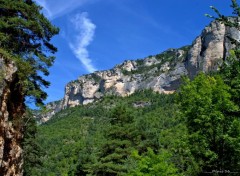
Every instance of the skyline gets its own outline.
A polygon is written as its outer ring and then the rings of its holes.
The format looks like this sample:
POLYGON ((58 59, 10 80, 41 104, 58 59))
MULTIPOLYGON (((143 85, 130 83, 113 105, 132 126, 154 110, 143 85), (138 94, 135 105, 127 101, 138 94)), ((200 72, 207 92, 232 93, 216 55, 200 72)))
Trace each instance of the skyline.
POLYGON ((146 57, 150 55, 156 55, 169 48, 178 48, 186 45, 190 45, 195 38, 199 35, 206 25, 212 20, 204 16, 205 13, 214 14, 214 12, 208 7, 212 5, 219 9, 222 14, 231 15, 230 1, 202 0, 191 1, 187 0, 177 1, 172 0, 160 2, 156 0, 149 1, 145 0, 123 0, 119 1, 109 0, 71 0, 66 3, 62 0, 54 4, 54 1, 38 0, 36 2, 43 7, 43 13, 49 18, 52 23, 60 28, 60 34, 53 38, 52 42, 58 49, 54 65, 50 69, 50 76, 45 78, 51 82, 51 86, 46 91, 49 95, 46 102, 54 101, 63 98, 65 85, 69 82, 78 78, 79 76, 93 72, 97 70, 104 70, 109 69, 121 63, 125 60, 133 60, 146 57))

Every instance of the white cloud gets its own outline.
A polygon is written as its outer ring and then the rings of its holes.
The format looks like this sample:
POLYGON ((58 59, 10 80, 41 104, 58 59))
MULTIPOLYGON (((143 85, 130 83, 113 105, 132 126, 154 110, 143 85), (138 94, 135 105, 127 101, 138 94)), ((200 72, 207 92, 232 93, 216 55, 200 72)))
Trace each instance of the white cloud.
POLYGON ((93 39, 95 31, 96 26, 91 21, 88 17, 88 15, 86 12, 75 15, 71 20, 71 21, 74 26, 74 28, 77 33, 77 34, 75 37, 75 41, 70 43, 70 47, 75 55, 82 63, 84 65, 88 72, 92 72, 96 71, 96 68, 93 66, 92 61, 89 57, 89 53, 88 52, 87 47, 91 42, 93 39))
POLYGON ((35 0, 37 3, 43 7, 43 11, 48 18, 53 19, 57 18, 66 14, 89 2, 96 1, 94 0, 57 0, 59 1, 51 0, 35 0))

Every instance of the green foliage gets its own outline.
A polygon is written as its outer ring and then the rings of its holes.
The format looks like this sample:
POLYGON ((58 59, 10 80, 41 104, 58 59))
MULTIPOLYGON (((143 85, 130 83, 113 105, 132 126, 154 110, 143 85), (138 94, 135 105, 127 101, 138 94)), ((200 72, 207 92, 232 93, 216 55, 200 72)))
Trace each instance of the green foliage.
POLYGON ((62 175, 66 174, 71 175, 123 175, 127 173, 130 168, 133 168, 134 162, 130 155, 136 149, 141 155, 147 152, 147 148, 151 147, 154 151, 158 151, 164 149, 173 154, 171 158, 172 163, 179 169, 179 174, 184 173, 188 170, 189 175, 194 175, 184 165, 186 165, 189 155, 185 154, 185 158, 181 156, 185 148, 179 149, 182 134, 181 128, 175 128, 180 123, 178 118, 176 118, 177 107, 174 103, 174 95, 163 95, 155 93, 149 90, 137 92, 130 96, 125 98, 112 96, 106 97, 99 102, 92 104, 67 109, 61 112, 56 114, 54 118, 45 124, 39 127, 38 141, 46 152, 45 156, 41 157, 43 164, 40 174, 45 175, 62 175), (134 107, 135 102, 149 102, 148 105, 141 107, 134 107), (180 164, 179 159, 182 158, 180 164))
POLYGON ((151 158, 151 161, 147 167, 148 169, 155 168, 154 172, 160 172, 159 169, 163 168, 162 172, 174 172, 171 174, 186 175, 197 175, 203 171, 222 168, 237 171, 239 160, 239 135, 240 130, 239 121, 235 114, 238 108, 231 100, 230 89, 223 81, 220 76, 213 77, 201 74, 192 81, 186 79, 184 85, 178 94, 179 105, 174 104, 175 95, 163 95, 155 93, 149 90, 139 91, 128 97, 121 97, 109 96, 96 103, 67 109, 61 112, 56 114, 54 118, 47 123, 39 127, 39 133, 37 138, 42 147, 47 153, 41 157, 43 165, 39 172, 43 175, 120 175, 149 171, 142 171, 143 164, 151 158), (148 104, 142 107, 134 107, 135 102, 148 102, 148 104), (139 159, 130 156, 133 151, 138 151, 139 155, 139 159), (149 146, 154 152, 154 154, 146 150, 149 146), (165 167, 166 162, 169 167, 165 167))
POLYGON ((240 94, 240 66, 239 57, 237 57, 234 50, 233 51, 232 49, 231 54, 228 58, 226 62, 224 62, 220 69, 220 73, 224 81, 231 89, 229 90, 232 97, 231 97, 233 101, 237 104, 240 104, 240 98, 239 100, 240 94))
POLYGON ((2 81, 4 78, 4 71, 2 70, 0 70, 0 82, 2 85, 2 81))
POLYGON ((23 146, 23 153, 24 163, 23 168, 24 172, 23 175, 26 176, 32 176, 32 175, 36 176, 40 176, 40 169, 42 166, 42 162, 40 158, 41 155, 43 155, 43 151, 40 146, 40 145, 36 139, 37 131, 37 127, 35 119, 34 120, 33 116, 30 111, 27 111, 27 112, 24 118, 24 139, 22 144, 23 146))
POLYGON ((222 169, 229 170, 236 170, 239 166, 239 161, 236 157, 239 156, 239 149, 236 141, 240 141, 240 134, 239 127, 240 123, 238 117, 234 116, 234 112, 238 111, 238 107, 231 100, 231 96, 229 92, 230 88, 225 84, 220 76, 212 77, 201 73, 192 81, 185 79, 185 82, 179 93, 179 102, 182 115, 185 119, 188 131, 188 138, 191 152, 199 164, 202 168, 203 172, 222 169))
MULTIPOLYGON (((207 14, 206 15, 206 16, 217 20, 223 23, 227 26, 232 27, 238 29, 240 29, 239 26, 240 28, 239 19, 236 17, 240 17, 240 10, 239 5, 237 1, 238 0, 231 0, 231 6, 230 6, 233 10, 232 14, 234 15, 232 16, 237 18, 231 18, 233 17, 230 18, 226 16, 225 16, 220 12, 219 11, 216 7, 212 6, 209 7, 216 13, 217 17, 207 14)), ((235 41, 236 43, 240 43, 236 40, 232 40, 235 41)))
POLYGON ((132 157, 136 159, 137 163, 136 164, 136 168, 129 170, 127 175, 132 176, 178 176, 183 175, 178 173, 178 170, 171 161, 171 154, 168 152, 164 150, 160 151, 160 153, 159 154, 155 154, 153 150, 149 148, 148 147, 148 151, 143 155, 139 155, 138 151, 134 151, 132 155, 132 157))
MULTIPOLYGON (((234 48, 228 52, 231 54, 226 58, 226 59, 220 69, 220 73, 223 78, 225 83, 231 88, 230 90, 232 97, 233 101, 237 104, 239 104, 240 102, 239 98, 240 96, 240 84, 239 80, 240 76, 240 60, 239 62, 240 56, 240 43, 238 39, 232 38, 229 36, 227 36, 230 41, 234 46, 234 48)), ((238 3, 237 0, 231 0, 231 6, 233 10, 232 15, 233 13, 233 17, 227 17, 221 14, 215 7, 211 6, 211 7, 216 14, 218 16, 216 17, 210 15, 207 15, 207 16, 215 19, 226 25, 228 27, 234 28, 239 31, 240 29, 239 16, 240 18, 240 8, 238 3)))
POLYGON ((188 132, 186 126, 187 125, 183 122, 179 121, 177 124, 172 126, 172 127, 165 130, 160 133, 160 141, 162 146, 169 152, 172 153, 173 157, 172 156, 172 161, 178 169, 180 173, 182 173, 185 175, 193 176, 198 175, 198 174, 200 170, 199 165, 194 157, 191 152, 191 145, 189 145, 188 136, 188 132))
POLYGON ((100 82, 102 78, 95 73, 92 73, 91 76, 94 80, 95 82, 99 83, 100 82))
POLYGON ((87 130, 89 123, 91 123, 92 119, 87 117, 78 117, 74 116, 67 119, 58 119, 55 123, 51 125, 47 124, 43 125, 39 130, 39 134, 37 137, 38 142, 40 143, 42 147, 45 152, 45 155, 41 157, 43 165, 40 171, 41 175, 73 175, 73 171, 76 171, 78 156, 79 152, 84 146, 83 140, 87 134, 87 130))
POLYGON ((101 173, 101 175, 118 175, 126 172, 126 168, 127 169, 124 165, 125 161, 130 154, 134 143, 134 139, 136 138, 134 131, 135 132, 133 124, 133 119, 134 117, 132 113, 126 106, 122 105, 119 105, 117 106, 111 110, 109 117, 110 124, 109 125, 106 129, 104 133, 105 139, 106 137, 106 141, 102 146, 100 150, 102 151, 102 152, 99 157, 99 162, 94 165, 94 173, 97 174, 101 173))
MULTIPOLYGON (((144 59, 137 59, 136 62, 138 67, 140 67, 144 65, 144 59)), ((150 57, 150 56, 149 55, 149 57, 150 57)), ((151 55, 151 57, 152 57, 152 56, 151 55)))
POLYGON ((55 27, 45 18, 41 12, 41 7, 37 5, 31 0, 0 0, 0 8, 1 6, 0 15, 1 16, 0 23, 0 46, 1 48, 0 53, 5 56, 7 56, 6 59, 14 60, 16 64, 18 69, 17 73, 20 80, 19 82, 23 89, 23 94, 32 98, 35 100, 36 104, 41 104, 46 97, 46 93, 43 91, 42 86, 49 87, 49 82, 43 79, 41 75, 47 76, 49 74, 48 69, 52 64, 55 58, 47 53, 54 54, 57 50, 50 42, 51 38, 59 32, 59 29, 55 27))

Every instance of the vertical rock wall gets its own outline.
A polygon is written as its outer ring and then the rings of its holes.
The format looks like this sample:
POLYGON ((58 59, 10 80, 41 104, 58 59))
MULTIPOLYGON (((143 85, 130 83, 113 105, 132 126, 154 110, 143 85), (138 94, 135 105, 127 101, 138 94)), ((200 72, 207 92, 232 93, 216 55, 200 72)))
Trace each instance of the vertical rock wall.
POLYGON ((219 66, 228 55, 229 50, 233 47, 228 37, 235 38, 233 39, 239 40, 240 36, 240 34, 238 30, 234 28, 227 27, 223 24, 218 21, 213 21, 202 31, 201 35, 197 37, 194 41, 190 50, 188 54, 188 58, 186 63, 189 76, 192 78, 200 71, 204 72, 208 72, 213 70, 217 70, 219 66))
POLYGON ((3 59, 0 55, 0 176, 19 176, 23 175, 22 166, 23 165, 21 144, 22 138, 22 117, 24 113, 24 97, 21 93, 21 88, 19 84, 17 84, 19 80, 16 74, 17 69, 13 62, 6 59, 3 59))

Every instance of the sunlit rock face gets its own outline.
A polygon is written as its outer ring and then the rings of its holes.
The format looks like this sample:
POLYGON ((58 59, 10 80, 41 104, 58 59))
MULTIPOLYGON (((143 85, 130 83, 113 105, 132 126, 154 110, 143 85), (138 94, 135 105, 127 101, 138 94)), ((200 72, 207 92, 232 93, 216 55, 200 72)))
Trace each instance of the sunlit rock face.
POLYGON ((239 31, 233 28, 227 27, 217 21, 214 21, 202 31, 202 34, 195 39, 188 54, 186 65, 187 63, 187 66, 188 74, 192 77, 196 75, 199 71, 207 72, 213 70, 217 70, 219 66, 222 62, 228 55, 229 50, 233 47, 228 37, 238 40, 240 39, 239 31))
POLYGON ((121 64, 117 65, 111 70, 101 71, 79 77, 79 79, 69 83, 65 89, 65 94, 62 105, 62 108, 73 107, 77 105, 83 104, 87 104, 93 102, 106 95, 111 95, 126 96, 131 94, 135 92, 136 90, 149 89, 162 93, 166 93, 171 92, 175 90, 177 86, 176 82, 180 79, 181 75, 186 75, 187 73, 184 63, 189 47, 184 47, 180 49, 171 49, 160 54, 155 56, 151 56, 146 58, 142 60, 131 60, 126 61, 121 64))
POLYGON ((147 89, 151 89, 160 93, 172 93, 180 86, 180 79, 184 74, 192 78, 199 72, 208 72, 213 70, 217 70, 219 66, 228 55, 229 50, 233 47, 227 36, 235 39, 239 39, 239 31, 232 28, 226 27, 222 24, 214 20, 209 26, 205 27, 201 34, 193 41, 192 45, 187 46, 177 49, 170 49, 157 55, 147 57, 143 59, 135 60, 127 60, 111 69, 103 71, 99 71, 89 74, 81 76, 76 80, 71 82, 66 85, 64 98, 58 106, 57 111, 53 110, 53 114, 62 109, 79 105, 84 105, 95 101, 107 95, 111 95, 126 96, 131 94, 138 90, 147 89))
POLYGON ((21 143, 23 137, 22 130, 23 127, 21 123, 25 108, 24 103, 24 97, 22 93, 20 84, 17 84, 19 80, 16 73, 17 72, 17 68, 13 61, 9 59, 4 58, 0 52, 0 175, 19 176, 23 175, 23 169, 22 171, 23 161, 22 155, 23 153, 21 143))

